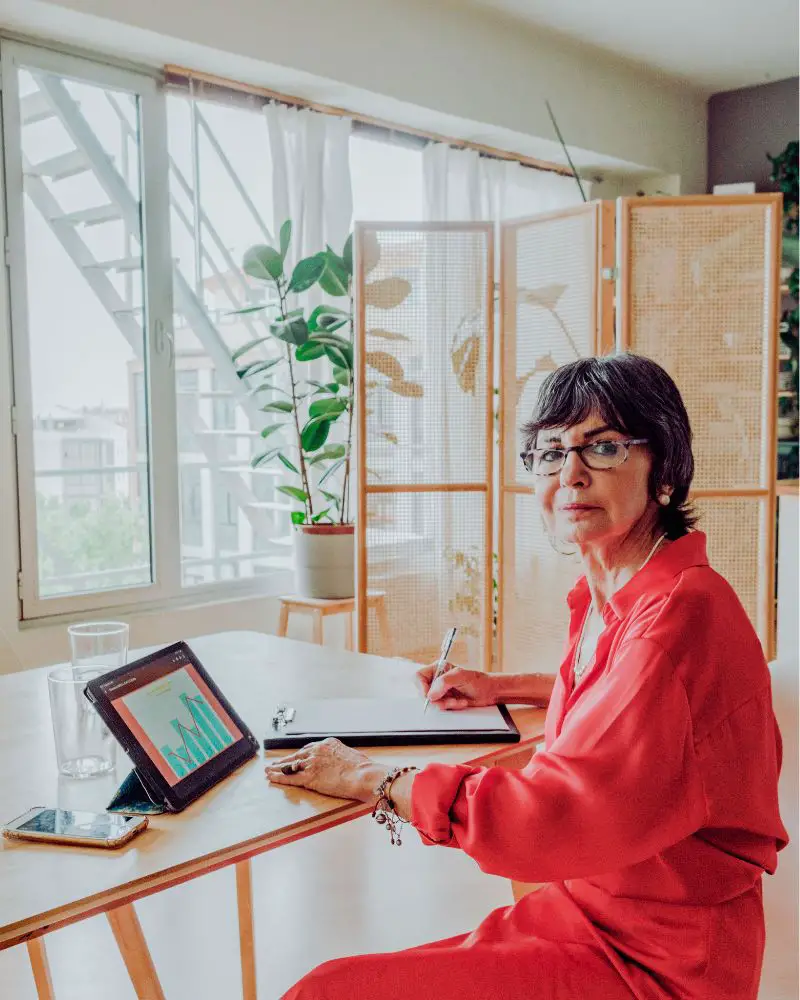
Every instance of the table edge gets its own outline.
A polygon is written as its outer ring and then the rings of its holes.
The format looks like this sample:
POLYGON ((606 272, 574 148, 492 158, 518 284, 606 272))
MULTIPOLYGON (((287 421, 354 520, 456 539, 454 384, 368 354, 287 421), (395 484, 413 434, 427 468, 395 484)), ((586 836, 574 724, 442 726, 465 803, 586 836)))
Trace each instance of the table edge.
MULTIPOLYGON (((369 814, 372 808, 365 803, 343 800, 340 805, 318 817, 296 821, 279 832, 252 838, 162 871, 135 880, 4 926, 0 930, 0 951, 12 947, 108 910, 132 903, 139 899, 228 866, 369 814)), ((485 745, 484 752, 463 762, 467 765, 498 763, 534 748, 544 735, 544 719, 531 734, 514 743, 485 745)))

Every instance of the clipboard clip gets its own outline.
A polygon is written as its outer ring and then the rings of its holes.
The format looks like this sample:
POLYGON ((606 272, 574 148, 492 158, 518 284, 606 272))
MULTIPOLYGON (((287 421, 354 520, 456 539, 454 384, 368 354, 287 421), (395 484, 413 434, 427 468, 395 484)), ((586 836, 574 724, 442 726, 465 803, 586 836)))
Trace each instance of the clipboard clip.
POLYGON ((282 704, 277 706, 272 718, 272 725, 274 730, 279 730, 283 729, 294 720, 296 708, 282 704))

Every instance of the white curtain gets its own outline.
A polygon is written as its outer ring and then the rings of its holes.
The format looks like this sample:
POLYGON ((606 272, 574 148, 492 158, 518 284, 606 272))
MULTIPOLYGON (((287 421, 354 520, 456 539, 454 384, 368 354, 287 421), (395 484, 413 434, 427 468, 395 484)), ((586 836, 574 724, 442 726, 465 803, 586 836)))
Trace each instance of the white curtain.
MULTIPOLYGON (((426 221, 498 221, 527 216, 580 204, 582 199, 577 183, 572 177, 524 166, 517 162, 482 157, 475 149, 459 150, 444 144, 429 144, 423 152, 423 171, 426 221)), ((591 197, 588 182, 582 182, 587 196, 591 197)))
POLYGON ((317 252, 329 244, 339 253, 352 225, 352 195, 350 171, 349 142, 351 123, 349 118, 339 118, 271 103, 264 110, 268 128, 272 167, 272 187, 275 237, 284 220, 291 217, 293 224, 292 261, 317 252))
MULTIPOLYGON (((574 177, 528 167, 516 162, 484 158, 481 162, 484 173, 484 196, 491 204, 493 211, 488 217, 499 221, 525 217, 581 204, 583 199, 574 177)), ((591 197, 590 184, 586 181, 581 181, 587 198, 591 197)))
POLYGON ((480 162, 479 154, 473 150, 458 150, 442 143, 430 143, 423 151, 424 221, 480 221, 484 219, 486 207, 483 203, 480 162))
MULTIPOLYGON (((580 204, 583 199, 577 183, 573 177, 526 167, 518 162, 483 157, 475 150, 453 148, 443 143, 431 143, 423 150, 424 218, 430 222, 493 222, 497 225, 504 220, 530 216, 580 204)), ((443 440, 444 455, 438 457, 445 470, 448 465, 447 443, 450 436, 478 435, 483 417, 476 408, 471 426, 464 426, 461 412, 450 412, 448 382, 450 344, 452 336, 453 317, 441 315, 434 304, 429 320, 426 362, 432 371, 441 372, 438 404, 429 415, 433 426, 446 428, 443 440)), ((467 313, 480 308, 481 292, 454 265, 427 276, 431 303, 446 300, 445 287, 452 301, 455 282, 464 286, 457 290, 457 299, 462 302, 467 313), (437 282, 442 292, 437 295, 437 282)), ((495 381, 499 374, 499 352, 495 351, 495 381)), ((495 313, 495 330, 499 329, 499 316, 495 313)))
MULTIPOLYGON (((298 260, 322 251, 329 245, 340 255, 351 228, 353 211, 349 143, 352 120, 270 103, 264 109, 268 129, 272 166, 273 238, 277 242, 279 229, 287 218, 293 223, 291 246, 287 262, 287 275, 298 260)), ((302 304, 307 315, 326 298, 318 285, 297 298, 296 306, 302 304)), ((325 359, 306 364, 303 376, 320 380, 328 369, 325 359)), ((335 424, 329 442, 342 443, 346 437, 346 422, 342 420, 335 424)), ((323 470, 318 465, 312 478, 316 481, 323 470)), ((333 303, 343 306, 342 300, 331 299, 333 303)), ((289 378, 285 370, 279 378, 289 378)))
MULTIPOLYGON (((526 167, 517 162, 483 157, 475 150, 458 150, 443 144, 429 144, 423 153, 424 208, 426 222, 462 222, 479 221, 499 223, 505 220, 525 217, 582 204, 583 198, 573 177, 526 167)), ((451 407, 452 384, 449 375, 449 360, 451 317, 439 315, 434 305, 426 341, 429 368, 440 374, 438 397, 429 418, 442 440, 442 454, 437 458, 447 474, 461 442, 482 439, 483 417, 477 406, 467 419, 451 407)), ((445 268, 442 272, 430 276, 431 285, 441 282, 452 295, 453 283, 460 284, 459 297, 473 309, 475 289, 462 279, 458 268, 445 268)), ((433 526, 434 537, 442 537, 445 548, 451 544, 452 513, 433 526)), ((442 574, 442 585, 447 592, 456 592, 462 584, 457 573, 442 574)), ((499 381, 500 357, 496 349, 494 380, 499 381)), ((495 331, 499 331, 499 315, 495 305, 495 331)), ((497 466, 495 462, 495 495, 498 495, 497 466)), ((495 507, 494 516, 496 538, 498 511, 495 507)), ((591 193, 584 182, 587 199, 591 193)), ((432 302, 438 301, 434 291, 432 302)), ((495 281, 500 279, 496 270, 495 281)))

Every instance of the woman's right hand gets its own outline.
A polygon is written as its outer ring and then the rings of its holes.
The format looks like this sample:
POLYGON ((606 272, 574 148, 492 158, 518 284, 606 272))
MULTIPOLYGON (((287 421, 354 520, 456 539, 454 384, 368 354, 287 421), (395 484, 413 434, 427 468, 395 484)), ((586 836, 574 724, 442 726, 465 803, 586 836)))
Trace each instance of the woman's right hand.
POLYGON ((483 707, 496 704, 498 700, 494 678, 484 672, 460 667, 447 662, 443 672, 432 686, 431 683, 437 667, 436 662, 417 670, 416 677, 424 695, 430 698, 431 703, 444 710, 455 710, 473 707, 483 707))

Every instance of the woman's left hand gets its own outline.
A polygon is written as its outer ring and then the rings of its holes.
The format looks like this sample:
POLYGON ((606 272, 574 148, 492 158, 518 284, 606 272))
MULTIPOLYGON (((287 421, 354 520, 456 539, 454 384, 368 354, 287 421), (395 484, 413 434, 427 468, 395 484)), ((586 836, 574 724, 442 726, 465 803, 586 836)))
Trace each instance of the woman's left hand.
POLYGON ((328 738, 318 742, 309 744, 284 757, 269 762, 265 769, 266 776, 271 783, 303 787, 327 795, 367 802, 374 799, 374 790, 385 774, 387 768, 381 768, 364 754, 334 738, 328 738))

